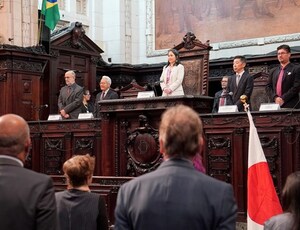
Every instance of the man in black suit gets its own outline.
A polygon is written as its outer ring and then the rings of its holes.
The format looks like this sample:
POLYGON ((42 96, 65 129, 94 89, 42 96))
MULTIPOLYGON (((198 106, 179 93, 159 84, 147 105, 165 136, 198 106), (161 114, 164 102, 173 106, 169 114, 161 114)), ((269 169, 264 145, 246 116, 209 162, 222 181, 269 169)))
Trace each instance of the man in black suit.
POLYGON ((232 98, 232 92, 229 92, 228 90, 229 78, 228 76, 224 76, 221 81, 221 84, 222 90, 219 91, 215 93, 214 100, 213 108, 212 113, 217 113, 219 109, 219 106, 232 105, 233 105, 232 98))
POLYGON ((138 177, 122 185, 118 193, 117 201, 115 211, 115 230, 135 229, 136 230, 164 230, 168 229, 189 230, 235 229, 237 208, 233 194, 233 190, 231 185, 213 178, 198 171, 194 168, 192 160, 196 154, 202 150, 204 144, 202 123, 198 114, 189 107, 182 105, 171 108, 164 112, 159 129, 159 139, 160 151, 164 157, 164 162, 154 171, 138 177))
POLYGON ((232 95, 233 103, 233 104, 237 105, 239 111, 244 111, 244 107, 241 101, 240 100, 240 96, 242 95, 246 95, 248 99, 247 98, 247 103, 251 102, 250 101, 250 98, 252 93, 254 84, 253 79, 253 77, 246 71, 245 70, 246 62, 246 58, 243 56, 235 56, 233 62, 233 69, 235 73, 236 74, 231 77, 229 88, 229 92, 233 92, 233 97, 232 95))
POLYGON ((65 78, 66 86, 65 86, 61 88, 58 100, 58 105, 61 116, 65 119, 77 119, 80 112, 81 112, 81 108, 83 97, 83 87, 82 87, 75 83, 75 80, 76 76, 74 71, 67 71, 65 74, 65 78))
POLYGON ((56 208, 53 184, 49 176, 32 171, 23 167, 25 160, 30 148, 31 143, 29 127, 24 119, 17 115, 11 114, 7 114, 0 117, 0 203, 0 229, 19 230, 56 230, 56 208))
POLYGON ((99 84, 100 86, 101 92, 96 95, 96 98, 94 108, 94 117, 100 117, 100 108, 98 102, 102 100, 118 99, 119 97, 118 93, 114 91, 114 90, 110 88, 112 82, 110 78, 107 76, 103 76, 99 84))
POLYGON ((269 96, 271 101, 279 105, 283 108, 300 108, 300 100, 299 96, 300 86, 300 70, 299 66, 294 64, 290 62, 291 51, 289 45, 282 45, 277 48, 277 54, 278 60, 280 64, 279 66, 274 68, 270 71, 268 83, 266 87, 266 90, 269 96))

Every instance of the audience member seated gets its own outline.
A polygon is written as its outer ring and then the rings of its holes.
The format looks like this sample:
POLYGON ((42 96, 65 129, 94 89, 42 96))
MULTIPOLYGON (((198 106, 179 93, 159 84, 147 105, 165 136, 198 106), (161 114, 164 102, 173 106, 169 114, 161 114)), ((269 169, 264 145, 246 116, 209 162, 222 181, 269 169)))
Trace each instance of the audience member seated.
POLYGON ((32 171, 28 169, 24 168, 24 163, 30 149, 31 144, 29 127, 25 120, 21 117, 13 114, 7 114, 0 117, 0 230, 56 230, 56 209, 53 182, 49 176, 32 171))
POLYGON ((229 76, 224 76, 221 81, 221 84, 222 90, 221 90, 217 92, 216 93, 214 97, 214 101, 212 113, 217 113, 219 109, 219 106, 229 105, 233 105, 232 96, 233 93, 228 91, 229 76))
POLYGON ((284 187, 282 193, 282 205, 284 213, 275 216, 271 218, 265 223, 264 228, 266 230, 300 230, 300 171, 298 171, 293 173, 288 176, 284 187))
POLYGON ((161 123, 159 129, 159 137, 160 151, 164 157, 164 162, 154 171, 135 178, 132 180, 122 185, 118 193, 117 201, 115 211, 115 230, 133 229, 138 230, 165 230, 169 229, 184 230, 192 230, 199 229, 203 230, 222 229, 235 229, 237 210, 237 206, 233 194, 233 190, 231 185, 208 176, 196 170, 193 165, 192 161, 196 153, 202 150, 204 141, 202 136, 203 130, 203 126, 198 114, 189 107, 182 105, 169 108, 162 116, 161 123))
POLYGON ((94 107, 90 102, 91 95, 89 90, 85 90, 83 94, 83 99, 81 109, 81 113, 93 113, 94 107))
POLYGON ((56 201, 58 212, 58 224, 60 230, 72 229, 73 230, 80 230, 84 229, 89 230, 108 230, 108 221, 104 199, 98 194, 90 192, 89 186, 92 181, 92 177, 95 165, 95 158, 88 155, 77 155, 66 161, 63 165, 63 170, 67 180, 68 188, 64 191, 56 193, 56 201))

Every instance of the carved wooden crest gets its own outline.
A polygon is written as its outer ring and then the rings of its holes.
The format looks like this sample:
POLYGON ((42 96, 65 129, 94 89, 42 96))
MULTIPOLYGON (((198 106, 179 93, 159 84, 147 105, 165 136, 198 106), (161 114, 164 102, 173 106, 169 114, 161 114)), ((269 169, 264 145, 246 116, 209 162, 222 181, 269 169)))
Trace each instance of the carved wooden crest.
POLYGON ((127 163, 127 174, 131 176, 136 176, 155 170, 159 166, 162 161, 162 157, 159 151, 158 130, 154 129, 149 126, 147 117, 141 114, 139 117, 140 126, 133 131, 132 132, 128 132, 127 145, 128 160, 127 163))

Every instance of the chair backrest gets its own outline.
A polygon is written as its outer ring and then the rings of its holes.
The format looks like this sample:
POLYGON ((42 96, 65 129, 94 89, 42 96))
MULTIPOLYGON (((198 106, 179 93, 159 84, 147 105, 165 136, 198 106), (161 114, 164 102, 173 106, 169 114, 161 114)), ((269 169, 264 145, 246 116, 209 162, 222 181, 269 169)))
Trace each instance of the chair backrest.
POLYGON ((256 73, 258 74, 253 75, 254 81, 254 85, 252 94, 250 99, 251 109, 254 111, 258 111, 262 103, 269 103, 270 101, 265 89, 267 84, 269 75, 267 73, 263 72, 256 73))
POLYGON ((185 74, 183 84, 184 91, 186 95, 201 95, 208 96, 208 86, 209 64, 209 50, 213 47, 209 46, 209 40, 204 44, 196 38, 196 37, 192 32, 188 32, 183 38, 182 42, 174 47, 173 48, 179 51, 179 53, 181 64, 183 64, 185 68, 185 74))
POLYGON ((140 86, 134 79, 130 84, 124 87, 119 90, 120 98, 123 99, 133 98, 137 98, 138 93, 141 92, 146 91, 146 87, 140 86))

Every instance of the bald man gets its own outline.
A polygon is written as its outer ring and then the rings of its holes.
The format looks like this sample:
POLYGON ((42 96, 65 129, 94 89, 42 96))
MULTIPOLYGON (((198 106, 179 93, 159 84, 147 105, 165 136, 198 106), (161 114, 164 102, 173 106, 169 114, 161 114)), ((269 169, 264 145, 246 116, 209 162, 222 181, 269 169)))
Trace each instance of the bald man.
POLYGON ((67 71, 64 76, 65 80, 66 86, 62 87, 59 94, 58 103, 59 111, 61 115, 64 119, 77 119, 79 115, 80 112, 81 114, 81 108, 83 97, 83 87, 82 87, 75 83, 76 75, 74 71, 67 71))
POLYGON ((31 144, 29 128, 25 120, 20 116, 12 114, 0 116, 0 229, 19 230, 52 230, 56 229, 56 208, 53 184, 49 176, 32 171, 23 167, 27 155, 31 144))

